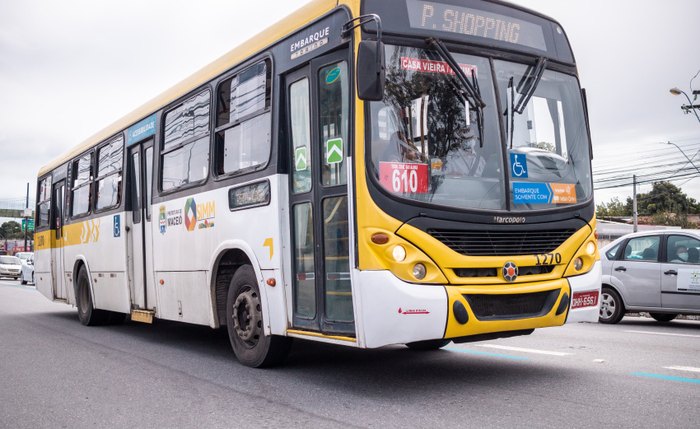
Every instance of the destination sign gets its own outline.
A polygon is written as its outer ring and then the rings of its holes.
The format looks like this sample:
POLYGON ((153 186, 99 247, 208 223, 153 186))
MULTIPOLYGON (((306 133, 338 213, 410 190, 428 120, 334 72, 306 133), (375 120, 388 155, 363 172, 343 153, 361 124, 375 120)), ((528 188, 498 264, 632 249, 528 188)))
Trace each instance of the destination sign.
POLYGON ((519 19, 491 12, 483 11, 477 9, 419 0, 406 0, 410 27, 416 29, 422 29, 441 32, 460 34, 523 46, 543 51, 547 51, 543 28, 539 25, 519 19))

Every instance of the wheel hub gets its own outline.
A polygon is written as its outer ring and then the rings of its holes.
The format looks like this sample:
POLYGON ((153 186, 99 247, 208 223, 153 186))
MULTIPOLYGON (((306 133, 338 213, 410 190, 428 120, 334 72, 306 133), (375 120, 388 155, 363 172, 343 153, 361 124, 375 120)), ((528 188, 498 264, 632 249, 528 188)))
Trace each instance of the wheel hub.
POLYGON ((232 317, 235 331, 239 338, 246 342, 253 342, 259 337, 261 321, 260 310, 260 302, 256 291, 248 290, 238 295, 234 304, 232 317))

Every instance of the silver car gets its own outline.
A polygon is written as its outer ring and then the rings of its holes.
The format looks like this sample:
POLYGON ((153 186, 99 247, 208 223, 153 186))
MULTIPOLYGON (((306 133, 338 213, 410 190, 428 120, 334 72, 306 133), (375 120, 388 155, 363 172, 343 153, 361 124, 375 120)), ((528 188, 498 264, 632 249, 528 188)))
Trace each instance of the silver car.
POLYGON ((680 314, 700 314, 700 232, 692 230, 673 230, 632 233, 621 238, 600 249, 603 274, 600 312, 599 321, 603 323, 618 323, 627 312, 638 311, 649 312, 652 317, 660 322, 669 322, 680 314))
POLYGON ((4 256, 0 256, 0 277, 11 277, 15 279, 19 279, 21 272, 21 264, 20 259, 14 256, 2 255, 4 256))

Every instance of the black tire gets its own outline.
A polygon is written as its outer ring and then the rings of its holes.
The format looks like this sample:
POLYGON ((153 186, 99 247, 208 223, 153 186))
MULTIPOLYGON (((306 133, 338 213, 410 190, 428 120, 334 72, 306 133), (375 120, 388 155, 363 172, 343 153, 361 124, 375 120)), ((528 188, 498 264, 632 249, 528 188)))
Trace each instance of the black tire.
POLYGON ((26 285, 27 283, 27 281, 22 277, 21 281, 21 285, 26 285))
POLYGON ((659 322, 666 323, 664 322, 669 322, 675 319, 678 315, 679 314, 658 313, 649 313, 652 318, 659 322))
POLYGON ((88 276, 85 267, 81 267, 77 276, 76 293, 76 304, 78 312, 78 317, 81 323, 86 326, 94 326, 106 324, 109 320, 110 316, 110 312, 103 310, 99 310, 94 308, 91 296, 88 276))
POLYGON ((249 265, 243 265, 235 273, 231 280, 227 295, 226 306, 226 322, 229 339, 234 352, 240 363, 250 367, 268 367, 281 364, 289 353, 292 340, 288 337, 264 335, 264 324, 258 284, 253 268, 249 265))
POLYGON ((625 313, 624 305, 620 296, 614 289, 607 287, 603 287, 601 294, 601 305, 599 315, 599 322, 607 324, 616 324, 622 319, 625 313))
POLYGON ((419 351, 431 351, 440 349, 445 346, 449 344, 452 340, 442 339, 435 340, 429 340, 407 343, 406 345, 409 349, 419 351))

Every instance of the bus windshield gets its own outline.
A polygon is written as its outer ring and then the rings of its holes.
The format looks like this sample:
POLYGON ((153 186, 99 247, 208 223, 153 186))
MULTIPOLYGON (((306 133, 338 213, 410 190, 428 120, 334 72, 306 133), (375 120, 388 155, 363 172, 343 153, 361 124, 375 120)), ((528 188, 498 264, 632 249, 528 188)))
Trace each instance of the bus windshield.
POLYGON ((494 71, 488 58, 456 53, 451 53, 467 76, 474 76, 485 105, 482 115, 483 133, 479 128, 478 111, 458 95, 463 90, 453 71, 435 51, 420 48, 386 45, 386 80, 384 101, 371 103, 371 159, 370 170, 384 189, 397 196, 429 204, 465 209, 506 210, 508 197, 513 211, 537 210, 588 201, 591 194, 591 185, 588 138, 577 79, 546 69, 520 114, 514 113, 513 143, 502 150, 506 140, 500 130, 506 122, 506 111, 498 113, 499 104, 505 111, 509 82, 515 82, 513 93, 516 102, 527 87, 518 83, 527 81, 535 67, 494 60, 494 71), (510 187, 506 190, 505 171, 509 173, 510 187), (496 103, 496 87, 501 100, 496 103))

